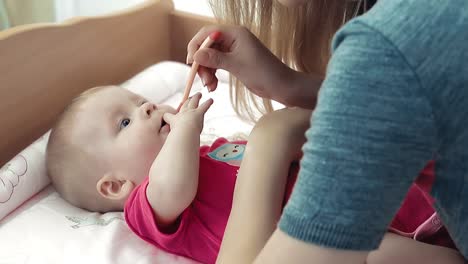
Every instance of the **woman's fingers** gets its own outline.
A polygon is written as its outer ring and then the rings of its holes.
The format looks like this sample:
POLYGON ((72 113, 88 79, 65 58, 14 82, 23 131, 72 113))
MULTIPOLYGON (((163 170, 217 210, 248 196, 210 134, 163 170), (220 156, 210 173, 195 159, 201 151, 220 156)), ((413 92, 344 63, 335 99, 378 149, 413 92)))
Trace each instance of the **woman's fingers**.
POLYGON ((204 67, 200 67, 198 71, 198 73, 203 83, 204 88, 205 87, 211 92, 217 89, 218 80, 215 74, 216 73, 216 69, 213 69, 204 67))
POLYGON ((208 84, 206 84, 206 86, 209 92, 212 92, 216 90, 218 82, 218 80, 215 76, 215 78, 213 78, 211 82, 208 84))
POLYGON ((235 56, 231 56, 231 52, 223 52, 216 49, 210 48, 205 48, 199 50, 195 52, 193 56, 193 60, 203 66, 208 68, 219 69, 223 69, 228 71, 232 70, 233 65, 235 65, 235 56))
POLYGON ((187 54, 186 63, 189 64, 193 63, 193 57, 194 53, 198 50, 203 42, 209 34, 209 33, 206 27, 205 27, 198 31, 197 33, 190 41, 187 47, 187 54))
MULTIPOLYGON (((214 25, 210 26, 206 26, 199 30, 191 40, 188 45, 187 48, 187 54, 186 63, 189 64, 193 63, 193 57, 194 53, 198 50, 203 42, 212 32, 216 31, 220 31, 222 29, 218 26, 214 25)), ((217 42, 222 41, 220 38, 217 42)), ((221 34, 221 38, 222 36, 224 34, 221 34)))
POLYGON ((186 63, 189 64, 193 63, 194 59, 193 56, 200 48, 205 39, 210 36, 213 32, 219 32, 220 34, 216 35, 216 39, 213 39, 214 43, 209 47, 213 50, 218 51, 222 53, 227 53, 231 52, 236 42, 243 37, 238 33, 243 31, 238 29, 243 27, 229 26, 225 26, 213 25, 211 26, 206 26, 199 30, 191 40, 187 46, 187 54, 186 63))

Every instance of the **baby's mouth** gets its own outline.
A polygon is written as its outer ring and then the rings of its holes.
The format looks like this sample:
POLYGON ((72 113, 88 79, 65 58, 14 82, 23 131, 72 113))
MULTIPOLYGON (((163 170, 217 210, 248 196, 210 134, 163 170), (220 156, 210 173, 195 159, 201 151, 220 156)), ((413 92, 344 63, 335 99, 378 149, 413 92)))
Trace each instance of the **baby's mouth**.
POLYGON ((165 119, 161 119, 160 131, 165 125, 167 125, 166 121, 163 120, 165 119))

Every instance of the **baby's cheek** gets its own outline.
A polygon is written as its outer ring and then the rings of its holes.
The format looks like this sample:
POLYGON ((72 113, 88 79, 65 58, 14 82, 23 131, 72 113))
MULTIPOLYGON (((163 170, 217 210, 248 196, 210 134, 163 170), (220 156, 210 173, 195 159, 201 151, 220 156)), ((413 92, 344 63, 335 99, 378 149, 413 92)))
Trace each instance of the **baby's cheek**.
POLYGON ((156 157, 154 149, 150 144, 146 144, 142 142, 136 142, 128 147, 126 155, 126 162, 130 163, 135 171, 139 171, 147 173, 153 162, 156 157))
POLYGON ((143 137, 142 139, 138 144, 138 152, 142 154, 140 155, 145 155, 145 157, 149 157, 153 159, 156 157, 160 150, 162 146, 162 143, 160 139, 155 136, 153 137, 146 139, 148 140, 143 140, 143 137))
POLYGON ((128 141, 128 150, 132 151, 134 156, 138 156, 143 159, 145 158, 154 159, 161 148, 164 141, 152 130, 145 127, 134 131, 132 135, 128 141))

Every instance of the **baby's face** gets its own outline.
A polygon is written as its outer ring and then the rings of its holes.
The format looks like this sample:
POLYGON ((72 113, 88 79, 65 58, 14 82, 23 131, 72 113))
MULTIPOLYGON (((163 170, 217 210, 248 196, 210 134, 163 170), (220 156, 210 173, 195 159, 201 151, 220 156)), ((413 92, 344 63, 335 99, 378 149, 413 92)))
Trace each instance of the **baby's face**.
POLYGON ((163 121, 163 114, 167 112, 173 113, 177 111, 169 106, 157 106, 149 102, 144 98, 120 87, 108 87, 92 95, 82 105, 77 120, 76 132, 79 138, 83 140, 84 147, 89 151, 96 154, 106 167, 123 173, 136 184, 141 183, 148 174, 153 162, 163 145, 170 131, 170 127, 163 121))

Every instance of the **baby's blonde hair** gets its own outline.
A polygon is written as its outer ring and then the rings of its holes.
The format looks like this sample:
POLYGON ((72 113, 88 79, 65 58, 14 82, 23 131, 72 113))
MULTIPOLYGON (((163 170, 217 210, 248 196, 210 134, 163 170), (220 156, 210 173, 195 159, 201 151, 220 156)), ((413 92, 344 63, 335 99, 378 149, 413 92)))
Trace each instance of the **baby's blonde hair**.
POLYGON ((95 212, 104 212, 114 210, 113 206, 98 194, 96 188, 96 184, 99 174, 98 167, 98 160, 96 156, 86 151, 76 140, 72 135, 77 114, 81 105, 89 98, 106 87, 95 87, 84 92, 72 100, 72 101, 64 110, 58 118, 51 131, 46 150, 46 166, 48 175, 58 193, 68 202, 78 207, 95 212))
MULTIPOLYGON (((210 4, 216 18, 222 23, 244 26, 253 32, 262 42, 268 48, 287 65, 296 70, 308 73, 313 73, 324 77, 327 63, 330 57, 331 40, 336 31, 346 22, 352 18, 367 10, 367 0, 311 0, 303 6, 292 8, 285 7, 276 0, 210 0, 210 4)), ((255 121, 257 117, 256 112, 263 114, 273 110, 271 100, 259 98, 250 92, 237 80, 231 74, 230 81, 230 90, 231 102, 238 115, 247 120, 255 121)))

